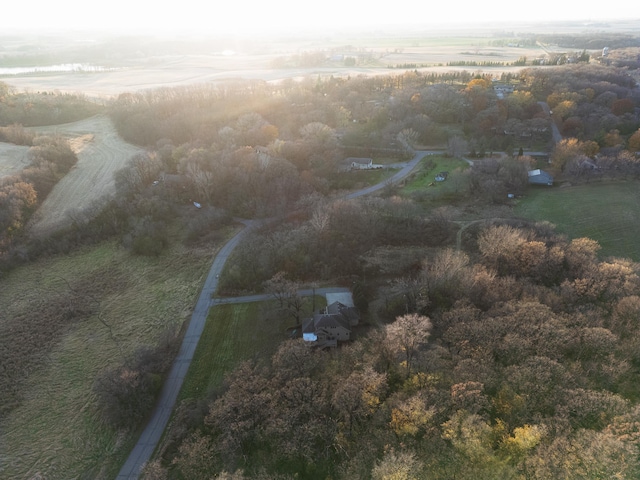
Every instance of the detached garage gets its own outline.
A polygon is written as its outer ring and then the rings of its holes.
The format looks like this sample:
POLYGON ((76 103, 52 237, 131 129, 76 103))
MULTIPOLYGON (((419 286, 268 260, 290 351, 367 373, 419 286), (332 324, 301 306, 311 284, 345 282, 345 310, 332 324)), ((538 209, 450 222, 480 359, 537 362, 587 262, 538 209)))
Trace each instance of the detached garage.
POLYGON ((529 184, 543 185, 552 186, 553 184, 553 176, 547 172, 540 169, 535 169, 537 170, 532 170, 528 172, 528 180, 529 184))

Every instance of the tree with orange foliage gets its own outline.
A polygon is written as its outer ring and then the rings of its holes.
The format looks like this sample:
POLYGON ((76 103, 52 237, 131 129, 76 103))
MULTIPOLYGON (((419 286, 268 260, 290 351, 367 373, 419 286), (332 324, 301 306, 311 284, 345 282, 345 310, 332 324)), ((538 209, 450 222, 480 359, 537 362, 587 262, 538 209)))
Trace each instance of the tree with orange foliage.
POLYGON ((628 150, 633 152, 637 152, 640 151, 640 129, 638 129, 635 133, 630 136, 628 143, 628 150))

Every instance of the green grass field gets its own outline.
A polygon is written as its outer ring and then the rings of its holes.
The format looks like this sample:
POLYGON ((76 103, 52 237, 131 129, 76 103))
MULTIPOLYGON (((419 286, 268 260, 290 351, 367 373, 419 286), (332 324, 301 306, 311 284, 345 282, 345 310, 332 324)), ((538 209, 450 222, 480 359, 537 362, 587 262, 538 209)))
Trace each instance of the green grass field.
MULTIPOLYGON (((96 375, 104 369, 122 364, 124 355, 143 345, 153 345, 164 330, 170 327, 179 327, 190 315, 217 247, 195 248, 174 247, 158 258, 133 256, 116 242, 108 242, 67 255, 44 259, 14 270, 1 280, 0 305, 6 305, 5 319, 14 318, 40 302, 49 302, 69 292, 69 284, 93 281, 109 285, 108 290, 93 289, 95 296, 93 313, 70 324, 60 332, 46 351, 40 353, 43 357, 33 364, 28 376, 19 387, 22 393, 20 402, 0 423, 0 478, 103 478, 114 478, 136 440, 139 432, 114 431, 100 421, 92 388, 96 375), (100 319, 111 325, 117 344, 112 339, 100 319)), ((2 330, 5 324, 0 322, 0 333, 6 335, 2 330)))
MULTIPOLYGON (((209 392, 221 385, 225 375, 230 372, 243 361, 251 359, 267 360, 276 351, 279 344, 288 337, 286 329, 295 323, 291 316, 278 312, 276 301, 220 305, 211 309, 201 338, 199 342, 191 365, 180 394, 179 399, 206 397, 209 392)), ((316 296, 316 309, 327 304, 324 297, 316 296)), ((312 311, 312 301, 308 298, 305 307, 307 314, 312 311)))
POLYGON ((459 159, 454 159, 436 155, 425 156, 419 166, 409 178, 401 191, 402 194, 415 197, 421 200, 436 200, 440 197, 445 197, 452 194, 458 194, 465 190, 467 180, 462 173, 468 168, 468 164, 464 161, 459 159), (445 182, 435 182, 435 175, 443 171, 450 172, 445 182))
POLYGON ((616 182, 612 183, 593 184, 559 188, 531 188, 524 199, 520 200, 515 210, 518 215, 536 220, 547 220, 556 225, 558 231, 567 234, 570 238, 589 237, 599 242, 602 248, 601 252, 602 256, 614 256, 630 258, 635 261, 640 261, 640 182, 616 182))

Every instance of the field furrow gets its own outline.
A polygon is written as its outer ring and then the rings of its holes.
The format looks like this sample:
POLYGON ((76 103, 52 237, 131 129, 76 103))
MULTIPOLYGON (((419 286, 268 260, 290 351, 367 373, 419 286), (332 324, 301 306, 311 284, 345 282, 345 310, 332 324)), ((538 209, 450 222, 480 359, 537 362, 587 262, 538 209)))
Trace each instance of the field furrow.
POLYGON ((68 138, 78 158, 78 163, 56 186, 34 216, 32 227, 33 233, 42 233, 70 222, 74 215, 83 214, 96 203, 115 193, 114 172, 124 166, 129 159, 145 150, 123 141, 118 135, 110 120, 104 116, 96 116, 78 122, 62 125, 37 128, 38 133, 49 133, 62 135, 68 138))

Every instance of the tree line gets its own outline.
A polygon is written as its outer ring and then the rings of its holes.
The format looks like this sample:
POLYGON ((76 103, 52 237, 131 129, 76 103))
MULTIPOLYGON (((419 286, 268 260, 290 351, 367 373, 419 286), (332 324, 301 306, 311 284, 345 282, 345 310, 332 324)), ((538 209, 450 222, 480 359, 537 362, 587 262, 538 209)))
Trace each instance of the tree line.
POLYGON ((222 389, 212 393, 205 403, 184 402, 178 409, 178 427, 171 430, 161 458, 147 467, 151 478, 209 477, 214 478, 361 478, 591 478, 612 477, 633 478, 640 473, 636 437, 639 411, 637 407, 638 317, 640 310, 638 265, 623 259, 598 259, 598 243, 587 238, 568 240, 547 224, 485 223, 470 231, 463 242, 465 250, 441 249, 425 253, 415 271, 393 280, 387 303, 379 309, 386 322, 334 352, 315 351, 298 340, 286 340, 270 359, 246 362, 229 374, 222 389))
MULTIPOLYGON (((77 162, 77 158, 66 140, 61 137, 35 136, 30 140, 33 145, 28 152, 30 164, 16 175, 7 176, 0 179, 0 263, 7 267, 21 255, 21 248, 13 248, 26 242, 21 237, 29 220, 40 204, 44 201, 55 185, 77 162)), ((19 129, 11 127, 14 131, 19 129)))
POLYGON ((25 127, 51 125, 71 122, 86 118, 99 112, 103 107, 90 101, 82 94, 66 94, 54 92, 33 92, 29 91, 19 92, 3 82, 0 82, 0 126, 19 124, 25 127))
MULTIPOLYGON (((553 167, 572 171, 578 154, 588 156, 611 145, 635 146, 637 100, 634 81, 623 70, 588 66, 523 71, 513 82, 515 92, 500 99, 489 76, 458 72, 433 85, 430 76, 416 72, 374 78, 314 79, 276 84, 247 82, 166 89, 119 96, 109 112, 123 138, 150 148, 115 175, 117 195, 63 231, 31 243, 27 251, 58 252, 116 236, 135 253, 161 256, 176 228, 185 242, 209 241, 231 222, 231 216, 264 217, 293 212, 281 223, 264 228, 242 245, 220 281, 226 292, 256 291, 281 271, 294 281, 335 280, 362 284, 384 325, 333 353, 310 352, 297 342, 286 343, 274 358, 245 364, 204 405, 183 404, 178 414, 187 426, 174 436, 162 462, 152 465, 158 476, 235 478, 303 474, 310 478, 382 478, 393 473, 440 478, 583 478, 585 470, 637 476, 637 448, 631 441, 637 419, 637 265, 624 259, 598 259, 598 244, 587 239, 567 240, 547 225, 512 221, 470 226, 460 238, 462 251, 452 248, 457 227, 447 207, 425 213, 419 197, 400 197, 390 185, 379 199, 329 201, 344 145, 394 149, 402 138, 416 144, 441 144, 465 136, 476 151, 515 147, 528 132, 539 142, 548 141, 550 123, 538 101, 550 103, 559 122, 582 120, 584 134, 557 146, 553 167)), ((16 179, 3 180, 7 209, 6 238, 14 238, 40 197, 73 161, 63 140, 31 138, 11 121, 0 130, 1 136, 32 145, 33 164, 16 179)), ((95 382, 105 421, 117 426, 144 418, 165 366, 153 352, 141 352, 95 382)), ((509 189, 525 189, 527 159, 490 160, 473 166, 468 188, 456 198, 456 207, 502 195, 509 189)), ((609 151, 619 164, 635 170, 631 157, 619 149, 609 151)), ((26 251, 13 248, 16 259, 26 251)))

